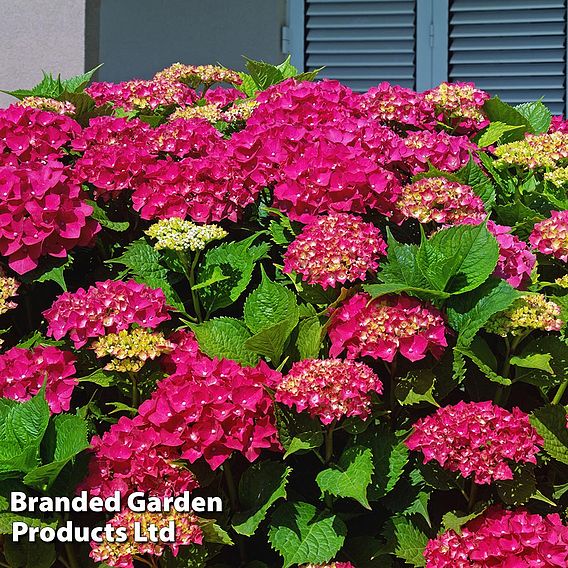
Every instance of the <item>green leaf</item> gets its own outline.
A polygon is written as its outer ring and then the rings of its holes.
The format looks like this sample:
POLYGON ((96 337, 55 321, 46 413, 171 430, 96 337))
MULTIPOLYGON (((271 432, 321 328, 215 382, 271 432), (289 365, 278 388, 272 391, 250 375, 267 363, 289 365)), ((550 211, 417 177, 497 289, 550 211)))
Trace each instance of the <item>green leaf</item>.
POLYGON ((269 541, 274 549, 282 555, 284 561, 283 568, 310 563, 319 564, 329 562, 341 548, 344 542, 347 530, 343 521, 337 516, 327 512, 320 512, 313 505, 303 502, 287 502, 280 506, 272 516, 269 534, 269 541))
POLYGON ((287 497, 286 488, 292 469, 279 462, 265 461, 254 464, 243 474, 239 483, 239 501, 244 511, 236 513, 233 517, 232 522, 234 530, 238 533, 247 536, 252 536, 256 531, 272 505, 278 500, 287 497))
POLYGON ((102 208, 93 200, 86 200, 86 203, 93 208, 93 212, 91 215, 91 217, 98 221, 101 226, 117 232, 122 232, 126 231, 129 227, 129 222, 127 221, 122 222, 118 221, 114 221, 110 220, 108 216, 106 211, 102 208))
POLYGON ((284 62, 276 66, 278 70, 282 73, 284 79, 290 78, 296 76, 298 72, 297 68, 291 64, 291 55, 289 55, 284 62))
POLYGON ((32 543, 25 541, 14 543, 9 538, 4 543, 4 555, 11 568, 49 568, 56 562, 56 551, 54 543, 49 543, 38 541, 32 543))
POLYGON ((354 499, 367 509, 371 509, 367 496, 367 489, 370 483, 374 469, 372 453, 370 449, 359 446, 353 446, 346 449, 341 456, 337 465, 322 471, 316 476, 316 482, 323 494, 327 493, 337 497, 354 499))
POLYGON ((314 316, 303 319, 300 323, 298 329, 298 335, 296 341, 296 345, 301 359, 318 358, 321 347, 321 338, 323 329, 317 316, 314 316))
POLYGON ((82 418, 68 414, 61 414, 54 417, 46 434, 46 447, 45 451, 47 464, 41 466, 28 473, 23 480, 26 485, 44 491, 49 490, 64 467, 76 456, 89 447, 87 425, 82 418))
POLYGON ((277 66, 261 61, 256 61, 245 57, 246 62, 245 65, 249 73, 259 90, 265 90, 270 86, 279 83, 283 81, 285 77, 281 70, 277 66))
POLYGON ((394 552, 397 557, 416 567, 425 566, 425 559, 423 555, 424 550, 428 541, 428 537, 408 518, 403 516, 396 516, 391 519, 388 524, 390 524, 396 540, 396 546, 394 552))
POLYGON ((0 512, 0 535, 8 535, 12 534, 13 528, 13 524, 17 522, 22 522, 31 527, 37 527, 41 528, 46 527, 57 528, 58 524, 57 520, 48 521, 48 520, 37 517, 27 516, 23 516, 9 511, 0 512))
POLYGON ((199 284, 195 284, 192 289, 197 290, 203 289, 208 287, 219 282, 229 279, 230 277, 224 275, 219 267, 215 266, 213 269, 213 272, 209 278, 209 279, 199 284))
POLYGON ((102 63, 94 68, 82 74, 61 81, 62 85, 67 91, 72 92, 78 92, 83 91, 85 87, 89 84, 93 76, 103 65, 102 63))
POLYGON ((524 344, 518 355, 520 357, 529 359, 536 356, 540 356, 548 359, 549 365, 552 373, 547 369, 542 369, 535 366, 532 368, 518 368, 516 374, 516 380, 534 385, 540 387, 549 387, 568 376, 568 345, 558 337, 553 335, 546 335, 535 338, 529 338, 524 344))
POLYGON ((296 452, 304 452, 313 449, 319 448, 323 443, 323 435, 321 421, 313 419, 305 412, 298 413, 283 405, 275 403, 274 408, 274 412, 279 435, 279 439, 283 447, 287 451, 284 455, 284 459, 296 452))
POLYGON ((508 308, 521 294, 502 279, 491 278, 476 289, 470 292, 449 300, 447 306, 448 323, 459 333, 458 346, 469 346, 478 332, 493 315, 508 308))
POLYGON ((143 238, 131 243, 120 257, 112 259, 106 262, 124 265, 134 277, 137 282, 148 285, 149 287, 162 289, 166 298, 168 304, 183 313, 185 313, 184 305, 169 280, 169 273, 167 269, 160 264, 160 254, 143 238))
POLYGON ((402 475, 408 461, 409 451, 407 445, 385 426, 381 426, 377 428, 370 428, 355 437, 354 444, 370 448, 372 452, 374 471, 368 496, 370 500, 375 501, 388 494, 396 486, 402 475))
POLYGON ((251 351, 267 358, 275 365, 278 366, 287 341, 299 320, 298 309, 295 305, 294 308, 290 310, 289 317, 257 333, 245 341, 245 347, 251 351))
POLYGON ((54 78, 51 73, 49 74, 44 71, 42 81, 31 89, 27 90, 5 91, 0 91, 9 94, 19 99, 22 99, 29 96, 34 96, 50 98, 57 98, 63 90, 62 83, 60 77, 54 78))
POLYGON ((296 81, 315 81, 315 80, 319 74, 326 67, 321 67, 316 69, 309 71, 301 73, 295 76, 296 81))
POLYGON ((552 116, 550 109, 539 100, 539 101, 523 103, 514 107, 517 112, 518 112, 527 120, 531 127, 533 133, 537 134, 546 133, 550 126, 552 116))
POLYGON ((222 244, 208 251, 198 273, 197 283, 201 284, 210 281, 216 270, 221 272, 226 278, 210 284, 204 289, 200 290, 199 296, 208 314, 234 303, 246 289, 251 280, 256 262, 262 258, 270 247, 265 242, 257 247, 251 246, 261 233, 257 233, 242 241, 222 244))
POLYGON ((239 86, 239 90, 244 93, 249 97, 254 96, 258 89, 256 84, 253 78, 248 74, 243 72, 239 72, 239 75, 242 81, 242 82, 239 86))
POLYGON ((470 359, 484 374, 490 381, 503 385, 508 386, 513 383, 509 378, 503 377, 496 372, 496 360, 486 341, 479 337, 476 337, 469 347, 459 345, 454 348, 456 352, 470 359))
POLYGON ((486 211, 490 212, 495 202, 496 197, 495 188, 492 182, 482 169, 471 156, 466 166, 454 174, 462 184, 468 185, 472 188, 476 195, 481 198, 485 206, 486 211))
POLYGON ((492 145, 498 141, 505 133, 523 127, 519 126, 510 125, 499 121, 495 121, 488 126, 477 140, 477 145, 482 148, 492 145))
POLYGON ((233 545, 233 541, 225 530, 215 523, 215 519, 199 518, 198 523, 203 532, 203 537, 205 542, 208 542, 225 545, 233 545))
POLYGON ((64 277, 64 271, 68 268, 73 264, 73 258, 69 256, 56 266, 45 272, 41 275, 35 278, 35 282, 41 282, 52 281, 57 283, 65 293, 67 290, 67 286, 64 277))
POLYGON ((515 140, 519 140, 523 138, 525 133, 532 130, 530 123, 519 111, 510 105, 500 100, 499 97, 495 96, 484 103, 483 110, 491 122, 501 122, 513 126, 518 126, 519 128, 506 134, 504 141, 509 142, 515 140))
POLYGON ((430 284, 432 288, 452 293, 462 293, 472 290, 480 285, 488 278, 495 268, 499 257, 499 246, 494 236, 489 232, 484 224, 476 226, 464 225, 456 226, 438 231, 429 239, 423 238, 416 256, 418 267, 430 284))
POLYGON ((105 388, 116 385, 116 378, 114 374, 110 372, 103 369, 96 369, 91 373, 84 377, 78 378, 79 383, 85 382, 89 382, 105 388))
POLYGON ((550 365, 550 363, 552 356, 550 353, 542 354, 544 353, 536 353, 523 356, 514 356, 510 358, 510 363, 515 366, 530 369, 537 369, 553 375, 554 372, 550 365))
POLYGON ((290 318, 290 314, 297 313, 297 303, 295 294, 290 290, 281 284, 271 281, 261 266, 262 279, 259 287, 250 294, 244 304, 244 321, 254 335, 290 318))
POLYGON ((231 359, 247 366, 255 366, 258 362, 258 356, 248 350, 245 346, 246 341, 252 336, 244 323, 238 319, 226 317, 212 319, 199 324, 191 324, 190 327, 195 334, 201 350, 210 357, 216 357, 220 359, 231 359))
POLYGON ((487 509, 481 508, 480 510, 469 514, 464 514, 460 512, 447 512, 442 518, 442 528, 443 532, 452 530, 460 536, 462 532, 462 528, 470 521, 480 516, 487 509))
POLYGON ((14 404, 2 401, 0 420, 0 475, 9 472, 22 472, 26 473, 34 469, 39 463, 39 451, 40 445, 48 426, 50 414, 49 408, 45 398, 45 392, 43 387, 39 393, 27 402, 14 404))
POLYGON ((534 473, 534 464, 523 464, 515 463, 512 467, 514 478, 511 480, 505 480, 496 482, 497 491, 500 498, 505 504, 510 505, 519 506, 525 504, 536 493, 536 481, 534 473))
POLYGON ((568 428, 566 428, 566 411, 563 406, 550 404, 535 410, 531 415, 530 422, 544 440, 544 449, 549 455, 561 463, 568 464, 568 428))
POLYGON ((439 406, 433 396, 433 392, 435 385, 435 376, 432 370, 428 369, 415 369, 408 372, 406 376, 399 379, 395 387, 395 395, 399 402, 403 406, 412 405, 424 402, 427 402, 435 406, 439 406))

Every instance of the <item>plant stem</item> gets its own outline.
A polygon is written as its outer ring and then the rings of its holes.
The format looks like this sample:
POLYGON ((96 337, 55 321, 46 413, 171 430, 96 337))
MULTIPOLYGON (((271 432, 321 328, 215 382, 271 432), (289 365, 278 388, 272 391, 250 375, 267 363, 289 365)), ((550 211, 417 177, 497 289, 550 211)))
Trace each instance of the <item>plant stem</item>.
POLYGON ((198 294, 194 289, 195 283, 195 272, 200 256, 200 251, 196 251, 190 267, 185 251, 178 251, 178 257, 183 267, 185 274, 190 286, 193 307, 197 318, 198 323, 202 323, 203 319, 198 294))
POLYGON ((470 492, 468 500, 468 512, 471 512, 476 501, 477 497, 478 490, 478 486, 472 479, 471 485, 470 492))
POLYGON ((325 456, 324 461, 326 465, 330 462, 333 456, 333 435, 336 423, 336 420, 335 420, 327 427, 325 435, 325 456))
POLYGON ((131 407, 137 409, 140 404, 140 392, 138 386, 136 374, 130 371, 129 376, 132 384, 131 399, 131 407))
POLYGON ((234 479, 230 466, 227 461, 223 466, 223 470, 229 496, 229 497, 234 514, 237 511, 239 506, 238 501, 238 496, 234 479))
POLYGON ((68 563, 71 568, 80 568, 80 565, 75 555, 75 552, 73 544, 67 541, 64 545, 68 563))
POLYGON ((559 404, 561 399, 565 392, 567 387, 568 387, 568 378, 566 378, 560 385, 552 401, 553 406, 554 405, 559 404))

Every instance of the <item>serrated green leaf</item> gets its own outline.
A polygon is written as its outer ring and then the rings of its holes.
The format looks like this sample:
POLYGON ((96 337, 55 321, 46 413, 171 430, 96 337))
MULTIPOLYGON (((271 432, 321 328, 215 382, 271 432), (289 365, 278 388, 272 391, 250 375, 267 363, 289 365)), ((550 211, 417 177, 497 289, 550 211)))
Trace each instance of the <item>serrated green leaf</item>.
POLYGON ((298 329, 298 335, 296 341, 296 345, 301 359, 317 358, 321 348, 321 338, 323 329, 317 316, 314 316, 303 319, 300 323, 298 329))
POLYGON ((515 376, 517 381, 528 383, 540 387, 549 387, 561 380, 568 375, 568 345, 558 337, 553 335, 547 335, 528 339, 522 344, 522 348, 517 355, 524 358, 540 355, 545 358, 549 358, 549 365, 552 372, 534 367, 532 368, 518 368, 515 376))
POLYGON ((544 440, 544 449, 549 455, 561 463, 568 464, 568 428, 566 428, 566 411, 563 406, 550 404, 533 411, 530 417, 530 422, 544 440))
POLYGON ((424 550, 428 541, 428 537, 408 518, 403 516, 393 517, 389 522, 392 527, 396 541, 396 546, 394 552, 397 557, 416 567, 420 567, 425 566, 425 559, 423 555, 424 550))
POLYGON ((245 65, 249 73, 259 90, 265 90, 270 86, 279 83, 285 79, 284 75, 278 67, 262 61, 256 61, 245 57, 246 62, 245 65))
POLYGON ((486 341, 476 336, 469 347, 461 346, 455 346, 454 351, 470 359, 484 374, 490 381, 507 386, 511 385, 512 381, 508 378, 502 376, 496 372, 496 361, 494 356, 486 341))
POLYGON ((103 369, 95 369, 93 372, 86 376, 77 379, 79 383, 84 382, 90 382, 99 386, 107 388, 116 384, 116 378, 114 374, 110 372, 103 369))
POLYGON ((438 231, 429 239, 423 239, 416 255, 416 264, 433 289, 459 294, 472 290, 482 284, 495 269, 499 255, 499 246, 494 236, 489 232, 484 224, 475 226, 465 225, 456 226, 438 231))
POLYGON ((199 291, 199 296, 205 309, 208 314, 230 305, 236 301, 246 289, 251 280, 255 265, 268 251, 269 245, 265 243, 257 247, 251 246, 261 233, 257 233, 242 241, 222 244, 207 251, 198 272, 197 283, 201 284, 210 281, 216 269, 221 271, 226 278, 210 285, 199 291))
POLYGON ((169 273, 167 269, 160 264, 160 254, 143 238, 131 243, 120 257, 112 259, 106 262, 120 264, 125 266, 137 282, 144 284, 155 289, 160 288, 164 293, 168 304, 183 313, 185 313, 184 305, 169 280, 169 273))
POLYGON ((91 80, 93 76, 103 65, 102 63, 94 68, 82 74, 61 81, 62 85, 67 91, 72 92, 79 92, 83 90, 88 84, 91 80))
POLYGON ((271 281, 261 266, 262 279, 259 287, 250 294, 246 300, 244 306, 244 322, 254 335, 284 321, 289 319, 291 314, 297 313, 297 303, 295 294, 292 291, 281 284, 271 281))
POLYGON ((289 502, 280 506, 273 514, 268 538, 271 545, 283 558, 283 568, 310 563, 319 564, 329 562, 341 548, 344 542, 347 530, 345 524, 338 516, 325 512, 318 511, 313 505, 303 502, 289 502))
POLYGON ((483 110, 491 122, 501 122, 509 125, 521 127, 506 134, 503 141, 509 142, 515 140, 519 140, 523 138, 525 133, 532 130, 530 123, 520 112, 510 105, 500 100, 499 97, 495 96, 484 103, 483 110))
POLYGON ((201 350, 210 357, 216 357, 220 359, 231 359, 247 366, 255 366, 258 362, 258 356, 245 347, 246 341, 252 336, 243 321, 234 318, 224 317, 211 319, 200 324, 191 324, 191 329, 195 334, 201 350))
POLYGON ((204 542, 207 542, 225 545, 233 545, 233 542, 228 533, 221 527, 215 523, 215 519, 211 519, 199 518, 198 523, 203 533, 204 542))
POLYGON ((299 321, 298 307, 294 306, 290 311, 287 318, 257 333, 245 341, 245 347, 252 352, 268 358, 277 367, 280 363, 281 357, 289 337, 299 321))
POLYGON ((35 278, 35 282, 41 282, 52 281, 57 283, 65 293, 67 290, 67 286, 64 277, 64 273, 66 269, 70 267, 73 263, 73 258, 69 256, 56 266, 45 272, 39 276, 35 278))
POLYGON ((354 499, 367 509, 371 509, 367 496, 367 490, 370 483, 374 469, 372 453, 370 449, 359 446, 353 446, 346 449, 341 456, 336 466, 324 470, 317 475, 316 482, 323 494, 327 493, 337 497, 354 499))
POLYGON ((444 532, 452 530, 460 536, 462 532, 462 528, 470 521, 480 516, 487 508, 481 508, 478 511, 466 514, 451 511, 444 514, 442 518, 442 531, 444 532))
POLYGON ((56 562, 56 552, 54 543, 49 543, 38 541, 32 543, 25 541, 14 543, 9 538, 4 543, 4 555, 11 568, 49 568, 56 562))
POLYGON ((497 142, 507 132, 520 128, 522 127, 520 126, 509 125, 499 121, 495 121, 490 124, 482 133, 477 140, 477 144, 480 148, 484 148, 497 142))
POLYGON ((520 113, 529 123, 534 134, 546 133, 550 126, 552 116, 550 111, 547 106, 542 103, 542 101, 536 101, 534 102, 529 102, 518 105, 514 107, 516 111, 520 113))
POLYGON ((433 393, 435 385, 435 376, 432 370, 428 369, 415 369, 408 372, 406 376, 399 379, 395 387, 395 395, 399 402, 403 406, 412 405, 426 402, 439 407, 439 405, 434 398, 433 393))
POLYGON ((91 217, 98 221, 101 226, 117 232, 122 232, 126 231, 129 227, 129 221, 114 221, 110 220, 108 216, 106 211, 98 205, 95 201, 91 200, 86 200, 86 203, 92 207, 93 211, 91 217))
POLYGON ((318 448, 322 445, 324 439, 320 420, 313 419, 306 413, 298 413, 283 405, 276 403, 274 406, 274 412, 279 435, 279 439, 283 447, 287 452, 283 455, 284 459, 293 454, 300 451, 306 451, 318 448))
POLYGON ((408 460, 409 452, 408 447, 394 433, 384 426, 377 428, 370 428, 355 437, 354 444, 370 448, 372 452, 374 471, 368 495, 369 499, 373 501, 385 496, 395 487, 401 477, 408 460))
POLYGON ((299 70, 291 64, 291 57, 289 54, 284 62, 276 66, 277 68, 282 74, 285 79, 293 77, 297 75, 299 70))
POLYGON ((496 484, 498 495, 505 504, 510 505, 519 506, 525 504, 536 493, 536 481, 534 473, 534 464, 525 464, 517 463, 512 465, 513 475, 514 476, 512 480, 497 481, 496 484))
POLYGON ((490 179, 474 159, 471 156, 469 162, 455 174, 460 183, 471 186, 476 195, 481 198, 484 204, 486 211, 490 212, 495 202, 496 197, 495 188, 490 179))
POLYGON ((514 356, 510 358, 510 363, 515 366, 530 369, 535 369, 543 371, 550 374, 554 374, 554 372, 550 365, 550 363, 552 356, 550 353, 535 353, 522 356, 514 356))
POLYGON ((13 528, 13 524, 17 522, 22 522, 31 527, 37 527, 41 528, 46 527, 57 528, 58 524, 58 520, 53 520, 51 521, 36 517, 28 516, 24 516, 8 511, 0 512, 0 535, 8 535, 12 534, 13 528))
POLYGON ((287 497, 286 488, 291 469, 282 463, 270 461, 255 463, 243 474, 239 483, 239 498, 240 504, 244 511, 236 513, 233 517, 232 522, 234 530, 238 533, 247 536, 252 536, 256 531, 270 508, 277 500, 287 497))

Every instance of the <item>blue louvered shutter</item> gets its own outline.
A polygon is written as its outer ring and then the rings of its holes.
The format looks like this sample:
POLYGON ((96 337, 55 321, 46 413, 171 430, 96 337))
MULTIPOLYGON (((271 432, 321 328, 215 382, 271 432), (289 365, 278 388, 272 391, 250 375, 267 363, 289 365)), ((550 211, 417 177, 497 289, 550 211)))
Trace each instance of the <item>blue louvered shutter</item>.
POLYGON ((449 79, 453 81, 473 81, 478 87, 500 96, 503 100, 514 104, 535 100, 544 96, 543 102, 549 106, 554 113, 563 113, 566 109, 567 48, 566 43, 567 0, 449 0, 449 79))
POLYGON ((416 80, 416 0, 358 0, 350 1, 328 0, 305 0, 305 48, 304 69, 310 70, 325 66, 321 76, 337 79, 357 91, 364 91, 382 81, 386 81, 413 88, 416 80))

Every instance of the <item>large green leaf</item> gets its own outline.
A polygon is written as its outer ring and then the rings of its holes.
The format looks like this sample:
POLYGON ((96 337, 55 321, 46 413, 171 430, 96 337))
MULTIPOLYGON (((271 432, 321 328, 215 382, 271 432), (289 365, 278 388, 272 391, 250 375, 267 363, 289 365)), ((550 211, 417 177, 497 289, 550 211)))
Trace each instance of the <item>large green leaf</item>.
POLYGON ((85 200, 93 209, 93 214, 92 212, 91 217, 98 221, 101 226, 117 232, 122 232, 126 231, 129 227, 129 221, 112 221, 108 216, 107 212, 94 201, 92 200, 85 200))
POLYGON ((292 291, 281 284, 270 280, 262 268, 262 279, 259 287, 250 294, 245 302, 244 309, 244 321, 253 334, 256 334, 290 318, 291 314, 297 313, 297 303, 295 294, 292 291))
POLYGON ((184 305, 170 282, 168 270, 160 264, 160 254, 143 238, 131 243, 120 257, 115 258, 108 261, 110 263, 115 263, 123 265, 128 269, 137 282, 148 285, 149 287, 162 289, 169 305, 183 313, 185 313, 184 305))
POLYGON ((566 428, 566 411, 563 406, 550 404, 535 410, 531 415, 530 419, 531 423, 538 433, 544 440, 544 448, 547 453, 555 459, 565 464, 568 464, 568 428, 566 428))
POLYGON ((318 448, 322 445, 324 440, 321 422, 316 419, 312 419, 306 412, 298 413, 284 405, 276 403, 274 406, 274 411, 281 444, 286 451, 284 455, 284 459, 297 452, 304 452, 309 450, 318 448))
POLYGON ((310 563, 317 564, 328 563, 342 547, 347 531, 345 524, 339 517, 330 513, 318 511, 313 505, 303 502, 287 502, 279 507, 272 516, 269 534, 269 541, 273 548, 282 555, 284 563, 283 568, 310 563))
POLYGON ((545 335, 534 338, 530 338, 523 343, 522 348, 518 354, 519 359, 511 362, 518 364, 520 360, 529 361, 533 361, 533 366, 523 365, 519 365, 516 374, 516 380, 545 388, 553 385, 564 379, 568 374, 568 345, 556 335, 545 335), (548 359, 549 369, 544 365, 535 365, 534 356, 538 356, 548 359))
POLYGON ((253 366, 257 364, 258 360, 258 356, 245 347, 245 343, 252 336, 244 323, 238 319, 227 317, 209 319, 201 324, 191 324, 191 329, 195 334, 201 350, 210 357, 216 357, 220 359, 231 359, 248 366, 253 366))
POLYGON ((207 312, 210 313, 230 305, 236 301, 246 289, 251 280, 256 262, 262 258, 269 249, 269 245, 265 243, 258 246, 252 246, 254 242, 261 234, 257 233, 242 241, 222 244, 208 251, 198 273, 197 280, 198 285, 210 281, 216 270, 221 272, 225 278, 209 284, 206 288, 199 290, 199 296, 207 312))
POLYGON ((500 100, 499 97, 495 96, 485 102, 483 109, 491 122, 500 122, 514 126, 521 127, 505 134, 502 141, 506 142, 523 139, 525 132, 531 132, 532 128, 528 119, 516 109, 512 106, 500 100))
POLYGON ((292 332, 298 323, 299 319, 298 311, 298 307, 294 306, 290 311, 287 318, 271 326, 260 331, 245 341, 245 347, 251 351, 265 357, 271 361, 274 365, 278 366, 279 364, 287 342, 292 332))
POLYGON ((481 198, 484 203, 486 211, 490 211, 494 204, 496 196, 495 191, 495 187, 489 178, 482 169, 472 157, 466 165, 455 174, 459 181, 464 184, 469 185, 477 195, 481 198))
POLYGON ((372 453, 370 449, 359 446, 353 446, 346 449, 341 456, 336 466, 324 470, 317 475, 316 482, 323 494, 327 493, 337 497, 354 499, 367 509, 371 509, 367 496, 367 490, 370 483, 374 469, 372 453))
POLYGON ((533 133, 538 134, 547 132, 550 126, 552 116, 549 108, 540 101, 533 102, 529 102, 518 105, 513 108, 518 112, 527 120, 531 127, 533 133))
POLYGON ((511 125, 498 121, 496 121, 489 124, 489 125, 477 139, 477 143, 480 148, 484 148, 498 142, 503 135, 508 132, 523 127, 511 125))
POLYGON ((281 462, 265 461, 254 464, 243 474, 239 483, 239 499, 242 511, 235 514, 232 520, 234 530, 238 533, 247 536, 253 535, 271 507, 276 501, 287 496, 286 491, 289 476, 292 470, 281 462))
POLYGON ((296 345, 301 359, 314 358, 318 357, 321 347, 321 338, 323 329, 317 316, 314 316, 303 319, 298 326, 298 335, 296 341, 296 345))
POLYGON ((389 521, 390 529, 394 534, 396 544, 394 551, 395 555, 409 564, 416 567, 420 567, 425 566, 425 559, 423 555, 424 550, 429 539, 424 532, 413 523, 412 519, 404 516, 396 516, 389 521))
POLYGON ((399 402, 403 406, 412 405, 426 402, 438 407, 439 405, 434 398, 433 394, 436 378, 434 372, 430 369, 413 369, 407 373, 405 377, 401 377, 395 385, 395 395, 399 402))
POLYGON ((489 232, 484 224, 475 226, 465 225, 456 226, 438 231, 429 239, 423 238, 416 256, 418 267, 432 288, 452 293, 463 293, 475 288, 484 282, 495 269, 499 255, 499 246, 494 236, 489 232))

